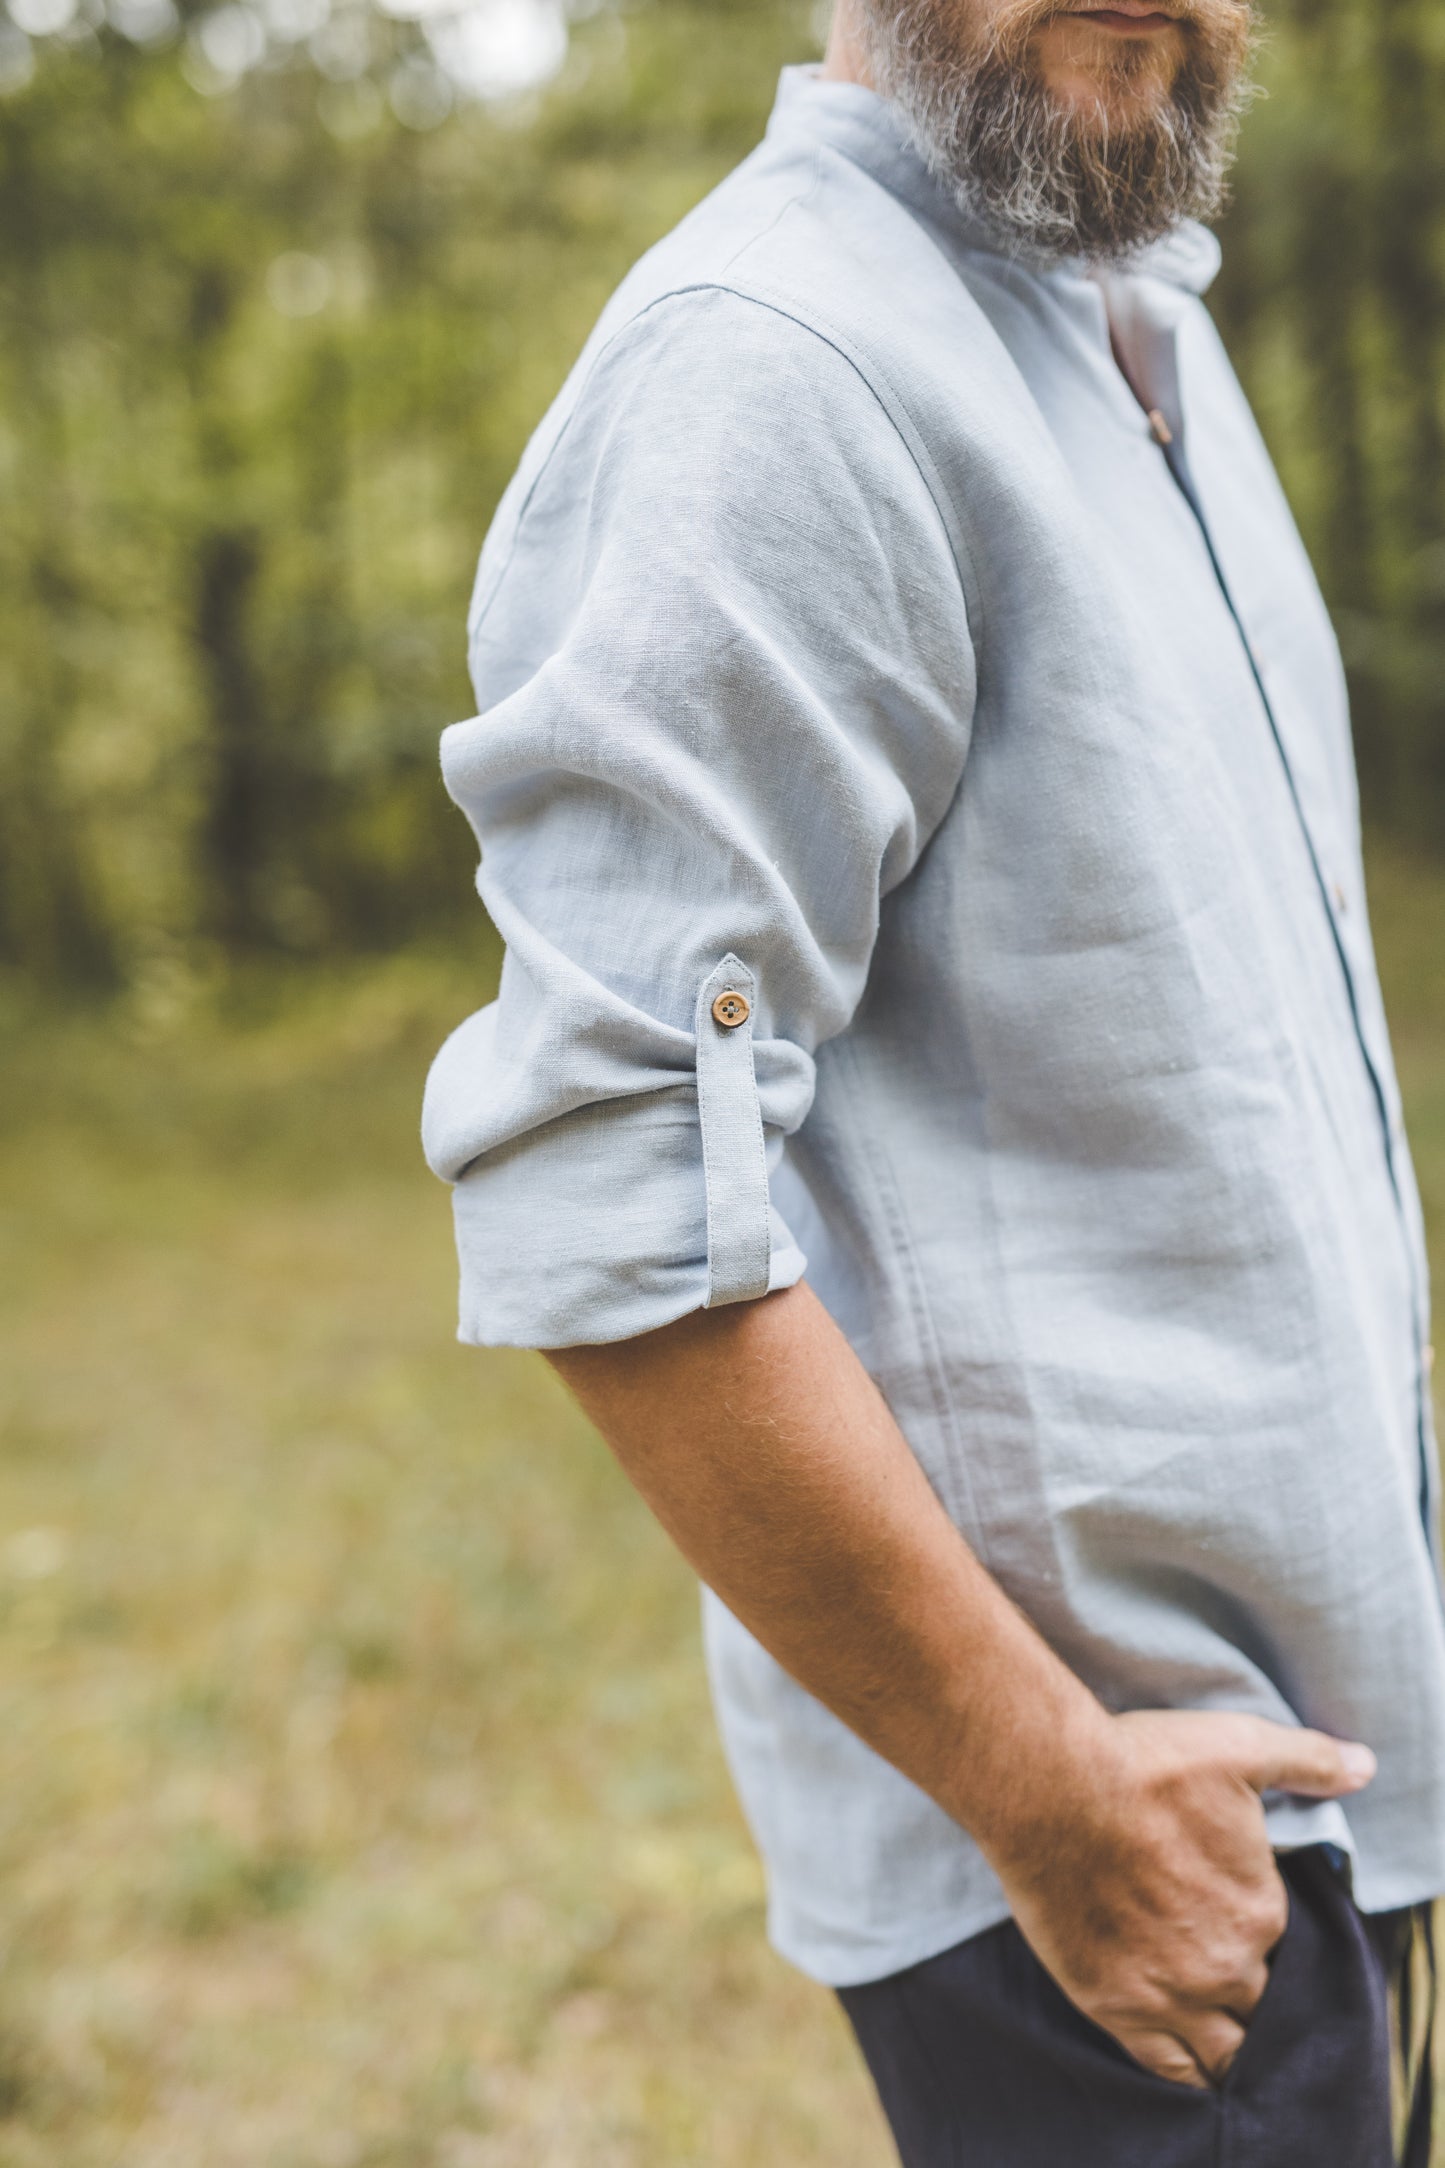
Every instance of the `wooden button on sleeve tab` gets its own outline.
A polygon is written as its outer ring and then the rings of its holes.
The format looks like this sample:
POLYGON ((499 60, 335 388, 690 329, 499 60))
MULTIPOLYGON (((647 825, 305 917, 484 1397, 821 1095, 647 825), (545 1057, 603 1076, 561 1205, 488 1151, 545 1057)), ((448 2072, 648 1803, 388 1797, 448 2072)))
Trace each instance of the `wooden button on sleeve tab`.
POLYGON ((712 1015, 719 1024, 728 1029, 733 1029, 744 1023, 750 1015, 750 1005, 745 995, 733 990, 725 990, 717 996, 712 1005, 712 1015))

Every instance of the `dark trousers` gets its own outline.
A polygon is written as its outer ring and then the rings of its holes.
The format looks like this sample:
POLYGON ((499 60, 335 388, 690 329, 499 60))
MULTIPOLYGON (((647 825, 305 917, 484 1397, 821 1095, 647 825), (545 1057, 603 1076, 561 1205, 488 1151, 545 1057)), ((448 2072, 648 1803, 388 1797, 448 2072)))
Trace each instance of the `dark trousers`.
POLYGON ((1221 2086, 1204 2092, 1190 2089, 1147 2072, 1067 2000, 1010 1921, 884 1981, 842 1991, 842 1998, 889 2119, 905 2168, 1392 2168, 1389 1981, 1408 1916, 1369 1920, 1352 1904, 1345 1866, 1330 1848, 1314 1847, 1279 1857, 1290 1895, 1289 1924, 1238 2057, 1221 2086))

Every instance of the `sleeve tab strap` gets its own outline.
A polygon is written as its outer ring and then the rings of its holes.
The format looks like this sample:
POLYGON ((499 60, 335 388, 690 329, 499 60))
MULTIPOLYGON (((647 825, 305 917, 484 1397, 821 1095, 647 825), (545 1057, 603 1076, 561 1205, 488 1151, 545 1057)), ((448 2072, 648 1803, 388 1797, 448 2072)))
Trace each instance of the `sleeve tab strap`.
POLYGON ((756 985, 753 973, 730 952, 703 982, 698 995, 695 1020, 697 1085, 706 1191, 709 1277, 707 1308, 760 1298, 768 1290, 771 1265, 770 1200, 763 1131, 754 1069, 752 1040, 756 985))

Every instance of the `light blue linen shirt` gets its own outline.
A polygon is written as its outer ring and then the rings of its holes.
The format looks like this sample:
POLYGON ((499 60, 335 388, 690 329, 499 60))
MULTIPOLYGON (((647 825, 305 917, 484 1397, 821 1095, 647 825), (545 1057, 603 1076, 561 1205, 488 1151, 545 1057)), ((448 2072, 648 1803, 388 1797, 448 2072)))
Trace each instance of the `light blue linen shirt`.
MULTIPOLYGON (((942 1502, 992 1572, 1106 1705, 1243 1709, 1369 1741, 1380 1775, 1349 1807, 1275 1804, 1274 1839, 1347 1844, 1365 1908, 1395 1907, 1445 1889, 1445 1632, 1430 1539, 1436 1469, 1425 1378, 1426 1276, 1419 1216, 1368 933, 1345 695, 1327 617, 1271 467, 1200 298, 1218 259, 1209 235, 1184 227, 1126 274, 1026 270, 972 232, 871 93, 790 70, 764 145, 626 279, 525 456, 484 548, 469 629, 479 716, 445 734, 444 778, 482 844, 480 891, 507 944, 500 998, 452 1035, 431 1073, 423 1125, 430 1164, 455 1185, 464 1340, 541 1347, 616 1340, 807 1277, 877 1381, 942 1502), (718 992, 745 996, 746 1023, 714 1020, 718 992)), ((718 1602, 707 1600, 708 1657, 728 1756, 769 1871, 773 1938, 805 1970, 839 1985, 887 1974, 1004 1917, 1003 1894, 969 1837, 786 1675, 718 1602)))

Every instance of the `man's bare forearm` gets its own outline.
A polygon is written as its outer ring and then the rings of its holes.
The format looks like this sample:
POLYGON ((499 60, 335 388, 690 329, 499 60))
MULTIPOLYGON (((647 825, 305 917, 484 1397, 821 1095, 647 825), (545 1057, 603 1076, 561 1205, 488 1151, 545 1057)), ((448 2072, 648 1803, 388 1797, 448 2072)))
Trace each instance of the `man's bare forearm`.
POLYGON ((1359 1789, 1373 1773, 1369 1751, 1248 1715, 1159 1711, 1110 1716, 1002 1592, 949 1520, 877 1390, 817 1299, 802 1285, 753 1304, 696 1314, 630 1343, 559 1351, 550 1357, 689 1561, 787 1670, 973 1834, 999 1874, 1022 1932, 1068 1995, 1150 2069, 1188 2085, 1216 2083, 1233 2060, 1266 1978, 1266 1955, 1284 1926, 1285 1896, 1270 1850, 1259 1793, 1278 1788, 1322 1798, 1359 1789))
POLYGON ((754 1304, 701 1313, 629 1344, 557 1352, 551 1359, 618 1455, 626 1471, 698 1573, 790 1673, 992 1850, 1026 1841, 1031 1795, 1067 1766, 1072 1777, 1108 1724, 1103 1711, 984 1570, 939 1503, 871 1379, 816 1297, 802 1285, 754 1304))

